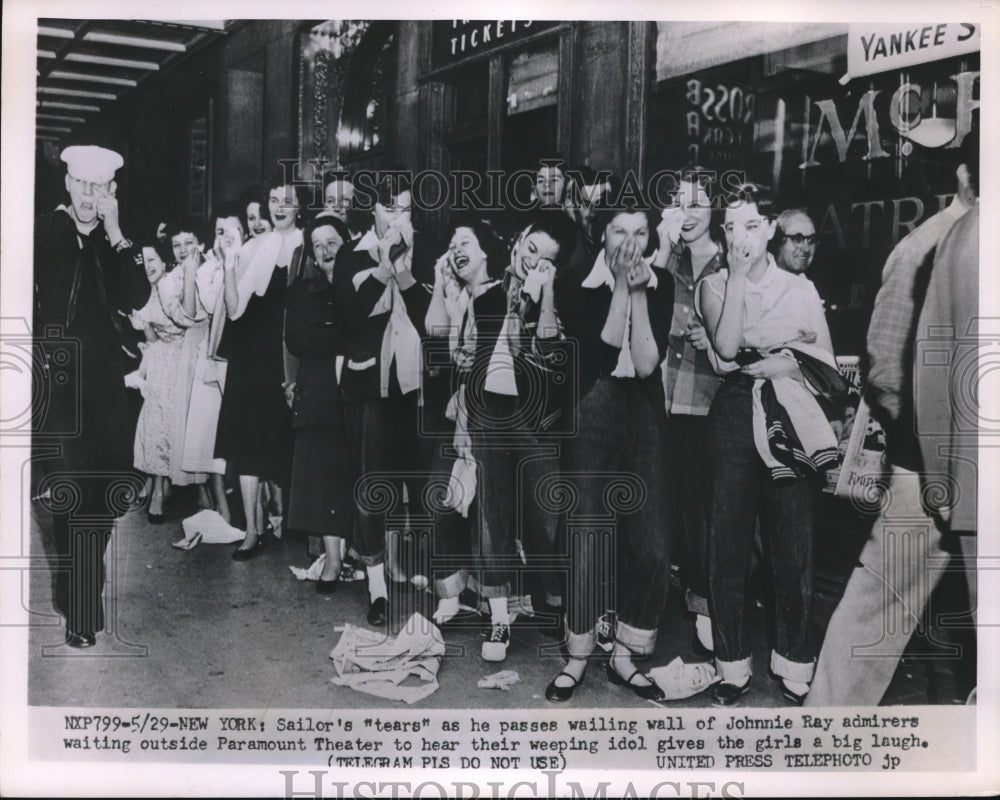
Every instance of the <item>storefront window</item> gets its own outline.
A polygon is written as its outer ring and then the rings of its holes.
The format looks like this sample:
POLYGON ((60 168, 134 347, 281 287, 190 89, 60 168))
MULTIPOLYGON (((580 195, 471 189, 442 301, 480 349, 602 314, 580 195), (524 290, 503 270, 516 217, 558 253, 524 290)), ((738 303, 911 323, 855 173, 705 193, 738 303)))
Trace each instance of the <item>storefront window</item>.
POLYGON ((554 42, 544 48, 537 48, 520 52, 508 57, 506 61, 507 76, 502 144, 502 166, 508 170, 535 168, 541 159, 557 156, 559 61, 557 46, 554 42))
POLYGON ((746 23, 747 37, 729 50, 738 58, 726 60, 723 42, 734 23, 661 23, 658 45, 657 82, 651 94, 648 115, 647 171, 697 165, 723 173, 728 170, 773 187, 780 207, 806 207, 821 239, 809 274, 825 300, 835 348, 840 355, 864 353, 866 328, 886 257, 897 241, 947 204, 954 193, 958 146, 979 103, 979 52, 933 51, 934 37, 960 39, 967 32, 947 26, 931 26, 882 35, 880 27, 867 33, 846 25, 796 26, 746 23), (883 65, 858 75, 848 51, 860 42, 867 44, 869 59, 880 46, 883 65), (893 70, 885 66, 908 54, 911 61, 893 70), (927 46, 920 55, 921 36, 927 46))

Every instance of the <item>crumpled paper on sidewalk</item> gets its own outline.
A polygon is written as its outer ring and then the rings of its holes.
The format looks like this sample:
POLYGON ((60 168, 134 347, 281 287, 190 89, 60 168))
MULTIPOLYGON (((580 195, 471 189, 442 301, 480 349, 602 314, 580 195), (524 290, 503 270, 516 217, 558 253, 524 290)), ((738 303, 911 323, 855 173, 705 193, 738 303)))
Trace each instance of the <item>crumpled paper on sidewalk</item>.
POLYGON ((498 689, 502 691, 509 691, 511 685, 520 683, 519 674, 513 670, 503 670, 478 680, 477 684, 478 688, 491 688, 498 689))
POLYGON ((678 700, 691 697, 705 690, 722 679, 717 674, 713 664, 700 662, 686 665, 679 656, 665 666, 657 667, 649 670, 648 675, 663 691, 666 696, 665 700, 678 700))
POLYGON ((445 646, 438 627, 418 613, 414 612, 396 638, 386 638, 385 634, 345 623, 342 636, 330 655, 337 673, 330 681, 336 685, 346 686, 364 693, 412 704, 427 697, 439 688, 437 677, 445 646), (417 685, 401 685, 411 675, 421 682, 417 685))
MULTIPOLYGON (((321 553, 307 569, 289 565, 289 569, 297 579, 301 581, 305 580, 318 581, 321 577, 327 558, 326 553, 321 553)), ((343 562, 340 575, 335 579, 341 583, 348 583, 365 579, 365 574, 363 570, 354 570, 349 563, 343 562)))
POLYGON ((182 521, 184 536, 182 540, 175 542, 172 546, 179 549, 190 550, 199 543, 214 544, 229 544, 241 541, 245 538, 244 532, 230 525, 215 510, 205 509, 182 521))
POLYGON ((287 567, 298 580, 308 580, 317 581, 319 580, 326 562, 326 554, 324 553, 317 557, 309 567, 305 569, 293 566, 287 567))

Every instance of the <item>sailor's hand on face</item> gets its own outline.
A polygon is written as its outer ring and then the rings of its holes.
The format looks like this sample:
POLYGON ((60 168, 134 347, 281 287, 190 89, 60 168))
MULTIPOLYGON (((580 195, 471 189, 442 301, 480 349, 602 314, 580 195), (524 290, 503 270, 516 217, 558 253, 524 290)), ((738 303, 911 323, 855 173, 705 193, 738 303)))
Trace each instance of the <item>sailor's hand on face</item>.
POLYGON ((107 187, 95 185, 94 190, 96 197, 96 208, 97 216, 104 222, 105 230, 110 234, 120 234, 118 202, 116 198, 116 182, 112 180, 107 187))

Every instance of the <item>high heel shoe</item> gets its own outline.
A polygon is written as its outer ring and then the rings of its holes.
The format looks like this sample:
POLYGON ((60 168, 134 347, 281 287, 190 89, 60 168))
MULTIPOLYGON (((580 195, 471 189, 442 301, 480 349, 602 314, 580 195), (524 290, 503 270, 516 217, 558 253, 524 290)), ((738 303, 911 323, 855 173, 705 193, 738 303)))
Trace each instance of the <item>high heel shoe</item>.
POLYGON ((586 674, 586 668, 579 678, 577 678, 565 671, 560 672, 552 682, 550 682, 545 691, 545 697, 547 701, 558 703, 565 702, 571 699, 575 691, 584 681, 586 674), (567 677, 574 682, 569 686, 561 686, 556 683, 559 677, 567 677))
POLYGON ((160 511, 156 513, 152 511, 153 500, 152 496, 150 496, 146 511, 146 515, 149 522, 153 524, 162 524, 165 520, 164 508, 165 502, 165 498, 161 498, 159 503, 160 511))
POLYGON ((636 668, 627 679, 616 670, 609 659, 606 665, 606 671, 609 682, 615 685, 628 687, 637 696, 642 699, 655 701, 659 702, 665 700, 666 696, 660 687, 636 668), (633 678, 638 675, 646 678, 651 682, 647 685, 643 685, 632 683, 633 678))
POLYGON ((242 544, 232 552, 232 559, 236 561, 248 561, 256 557, 265 547, 265 541, 262 534, 258 534, 256 541, 250 548, 243 548, 242 544))

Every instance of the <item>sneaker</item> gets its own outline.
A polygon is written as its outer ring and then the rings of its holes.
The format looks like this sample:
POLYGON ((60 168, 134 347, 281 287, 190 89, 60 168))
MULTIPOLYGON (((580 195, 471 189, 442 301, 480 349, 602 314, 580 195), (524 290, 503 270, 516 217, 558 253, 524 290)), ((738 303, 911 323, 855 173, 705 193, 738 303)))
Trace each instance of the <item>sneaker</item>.
POLYGON ((509 632, 509 625, 502 623, 493 623, 489 639, 482 644, 482 658, 487 661, 498 662, 505 660, 510 637, 509 632))

